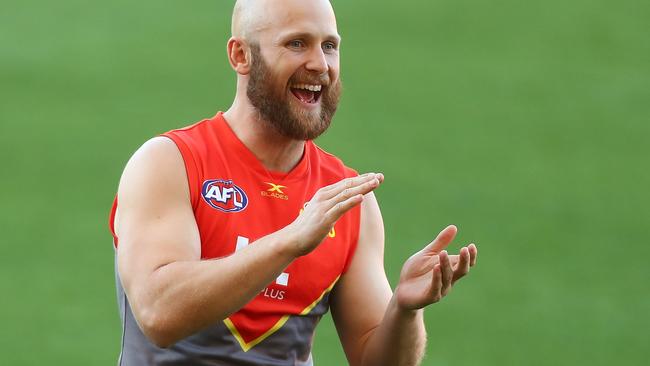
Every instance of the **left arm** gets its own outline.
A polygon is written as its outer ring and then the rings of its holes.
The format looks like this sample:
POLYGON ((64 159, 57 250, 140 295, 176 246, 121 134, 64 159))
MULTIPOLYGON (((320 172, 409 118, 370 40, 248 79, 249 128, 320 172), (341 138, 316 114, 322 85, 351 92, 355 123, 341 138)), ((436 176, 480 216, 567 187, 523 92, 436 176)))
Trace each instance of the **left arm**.
POLYGON ((365 196, 362 205, 360 235, 355 255, 348 271, 338 284, 332 296, 332 314, 349 363, 353 366, 403 365, 408 366, 418 365, 423 356, 426 340, 422 308, 438 301, 449 292, 454 282, 464 276, 475 263, 477 251, 473 244, 462 248, 459 255, 450 256, 444 250, 454 237, 457 231, 455 226, 450 226, 443 230, 433 242, 407 260, 402 270, 399 283, 393 295, 383 268, 384 242, 383 223, 375 196, 371 193, 365 196))

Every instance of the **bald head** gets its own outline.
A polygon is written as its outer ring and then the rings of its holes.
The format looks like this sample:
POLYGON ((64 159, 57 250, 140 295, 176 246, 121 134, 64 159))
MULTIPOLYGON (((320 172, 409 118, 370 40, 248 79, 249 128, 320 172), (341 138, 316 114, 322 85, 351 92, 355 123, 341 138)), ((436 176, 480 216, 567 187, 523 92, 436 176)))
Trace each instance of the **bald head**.
POLYGON ((336 30, 336 21, 333 9, 329 0, 237 0, 233 12, 231 30, 233 37, 240 38, 256 43, 258 42, 262 32, 271 31, 277 31, 295 21, 307 18, 319 18, 328 22, 334 26, 334 30, 336 30))
POLYGON ((267 6, 267 1, 249 0, 237 0, 234 7, 232 18, 231 28, 232 36, 240 38, 249 39, 253 33, 257 33, 263 25, 263 6, 267 6))

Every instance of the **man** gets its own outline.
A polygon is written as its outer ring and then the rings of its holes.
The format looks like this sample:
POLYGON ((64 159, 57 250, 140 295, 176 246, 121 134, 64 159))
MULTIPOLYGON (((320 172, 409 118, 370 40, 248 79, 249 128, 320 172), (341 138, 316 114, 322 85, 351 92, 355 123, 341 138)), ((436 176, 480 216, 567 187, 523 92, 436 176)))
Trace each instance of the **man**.
POLYGON ((116 247, 118 296, 123 322, 122 365, 311 365, 311 343, 317 321, 330 308, 350 365, 418 365, 426 343, 422 308, 440 300, 476 261, 477 249, 473 244, 461 249, 459 255, 448 255, 444 250, 457 232, 453 225, 443 230, 437 238, 405 263, 394 295, 383 270, 383 223, 373 192, 384 180, 382 173, 357 174, 310 142, 327 128, 336 109, 340 92, 339 65, 339 38, 333 9, 327 0, 239 0, 235 6, 227 56, 238 77, 234 103, 225 113, 148 141, 132 157, 125 168, 110 219, 116 247))

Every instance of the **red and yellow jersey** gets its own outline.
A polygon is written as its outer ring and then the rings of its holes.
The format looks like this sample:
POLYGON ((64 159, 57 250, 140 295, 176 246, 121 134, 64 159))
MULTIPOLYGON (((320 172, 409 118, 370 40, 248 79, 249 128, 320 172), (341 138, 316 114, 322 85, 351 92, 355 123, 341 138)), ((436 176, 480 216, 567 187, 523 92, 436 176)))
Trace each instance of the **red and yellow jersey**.
MULTIPOLYGON (((192 206, 200 234, 202 259, 211 259, 231 255, 246 245, 255 245, 255 241, 290 224, 300 213, 304 206, 320 188, 357 174, 337 158, 323 151, 310 141, 306 142, 303 157, 295 168, 287 174, 268 171, 247 147, 238 139, 225 120, 221 112, 214 117, 201 121, 191 126, 162 134, 175 142, 182 155, 187 173, 192 206)), ((312 252, 293 261, 278 278, 241 309, 214 327, 180 342, 175 352, 198 352, 204 344, 222 348, 224 352, 206 351, 205 358, 223 359, 234 365, 263 360, 279 362, 286 356, 287 364, 309 364, 312 337, 318 318, 328 310, 327 300, 328 294, 349 265, 354 253, 359 233, 360 208, 356 207, 342 217, 319 246, 312 252)), ((163 360, 163 351, 143 345, 135 351, 159 352, 163 360)), ((110 218, 111 230, 117 205, 115 201, 110 218)), ((202 359, 193 353, 188 359, 202 359)), ((126 328, 131 309, 128 316, 123 316, 126 328)), ((114 242, 117 247, 118 238, 114 236, 114 242)), ((125 308, 129 300, 124 298, 125 308)), ((127 352, 125 344, 122 356, 127 352)), ((125 328, 125 337, 129 336, 125 328)))

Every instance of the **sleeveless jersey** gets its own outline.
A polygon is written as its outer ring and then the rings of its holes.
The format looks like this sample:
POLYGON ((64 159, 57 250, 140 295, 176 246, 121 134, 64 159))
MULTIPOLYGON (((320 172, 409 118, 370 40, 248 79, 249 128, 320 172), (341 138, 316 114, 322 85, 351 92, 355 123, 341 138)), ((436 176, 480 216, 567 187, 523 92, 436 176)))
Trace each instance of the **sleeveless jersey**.
MULTIPOLYGON (((135 320, 116 271, 118 300, 123 326, 121 365, 312 365, 311 348, 315 328, 322 315, 329 310, 328 295, 348 266, 355 251, 359 231, 360 209, 358 205, 342 217, 319 246, 312 252, 293 261, 278 278, 242 308, 223 321, 178 342, 167 349, 157 348, 143 335, 135 320)), ((285 174, 268 171, 247 147, 238 139, 225 120, 221 112, 214 117, 201 121, 191 126, 162 134, 175 142, 183 158, 189 185, 191 202, 200 234, 202 260, 229 256, 247 245, 255 245, 254 241, 284 227, 293 221, 319 188, 332 184, 346 177, 355 176, 356 172, 346 166, 337 158, 323 151, 310 141, 306 142, 302 158, 293 170, 285 174)), ((116 200, 111 211, 110 224, 116 248, 118 243, 113 224, 117 204, 116 200)))

